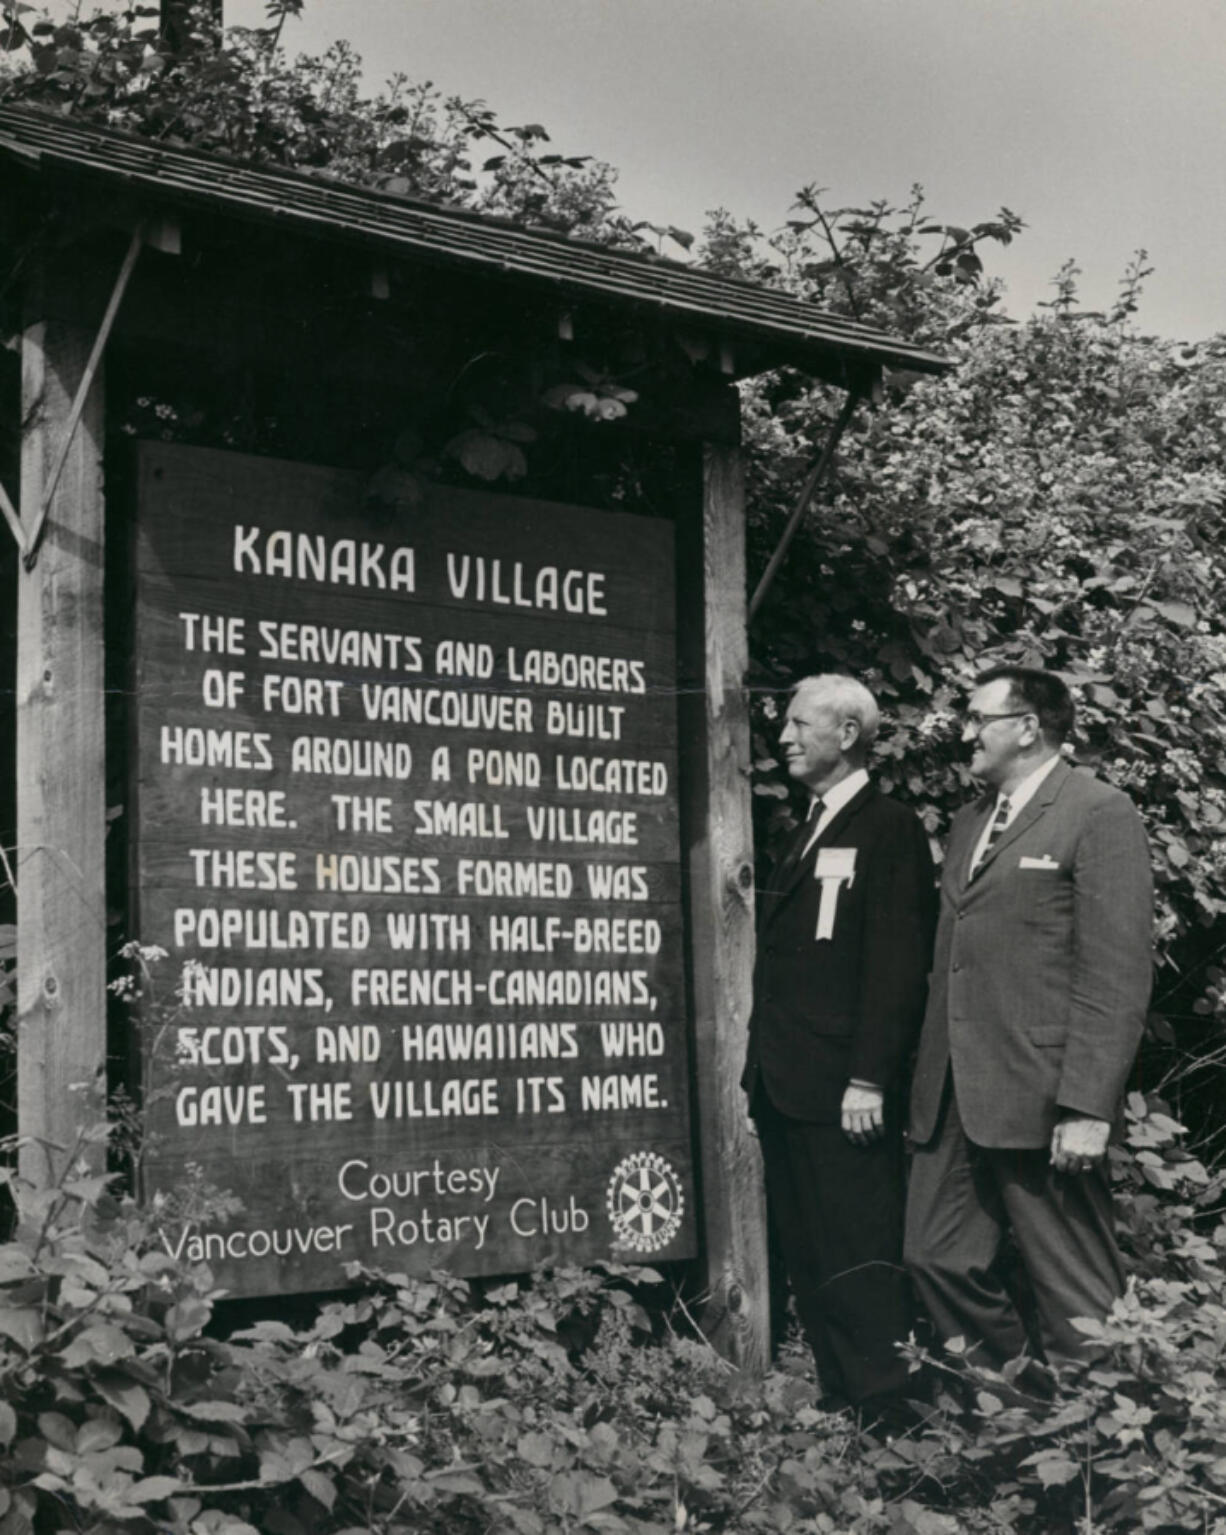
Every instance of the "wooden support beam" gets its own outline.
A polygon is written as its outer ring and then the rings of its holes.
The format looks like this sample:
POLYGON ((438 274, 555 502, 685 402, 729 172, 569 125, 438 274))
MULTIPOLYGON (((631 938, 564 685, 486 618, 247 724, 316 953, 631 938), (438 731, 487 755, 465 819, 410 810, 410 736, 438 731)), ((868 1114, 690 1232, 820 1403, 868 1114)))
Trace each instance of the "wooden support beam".
POLYGON ((139 225, 134 231, 85 366, 77 385, 76 392, 62 429, 63 437, 49 475, 44 474, 39 478, 44 488, 40 507, 33 522, 26 521, 26 547, 24 559, 27 570, 34 566, 48 513, 74 442, 76 430, 85 408, 108 341, 143 242, 143 230, 139 225))
POLYGON ((744 492, 739 448, 706 443, 702 450, 702 527, 685 530, 677 568, 702 575, 683 584, 681 598, 682 676, 701 685, 688 689, 681 702, 681 735, 688 742, 686 835, 690 913, 690 976, 695 1026, 695 1062, 707 1297, 703 1323, 716 1346, 737 1365, 756 1372, 766 1366, 769 1350, 769 1296, 764 1192, 757 1142, 748 1129, 741 1079, 751 1001, 754 948, 753 844, 750 799, 750 735, 744 681, 748 661, 745 604, 744 492))
MULTIPOLYGON (((18 1133, 23 1138, 19 1171, 34 1186, 47 1187, 81 1154, 96 1168, 103 1161, 103 1146, 81 1140, 101 1119, 100 1088, 106 1053, 104 681, 103 677, 103 386, 97 373, 49 504, 42 558, 18 582, 17 726, 17 927, 18 1133)), ((27 531, 39 516, 90 354, 91 334, 42 319, 38 310, 27 321, 22 342, 21 515, 27 531)))

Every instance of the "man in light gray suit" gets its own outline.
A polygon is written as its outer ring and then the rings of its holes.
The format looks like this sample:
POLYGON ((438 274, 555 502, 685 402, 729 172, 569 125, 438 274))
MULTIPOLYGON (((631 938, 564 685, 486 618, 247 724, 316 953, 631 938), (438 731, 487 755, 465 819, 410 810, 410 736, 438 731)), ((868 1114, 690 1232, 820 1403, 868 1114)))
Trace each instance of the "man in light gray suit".
POLYGON ((1070 1319, 1103 1316, 1123 1287, 1105 1161, 1109 1136, 1143 1028, 1151 985, 1152 887, 1147 840, 1139 817, 1128 796, 1063 762, 1060 747, 1072 731, 1074 706, 1061 678, 1029 667, 1003 667, 980 676, 966 718, 964 738, 974 743, 971 771, 988 785, 988 793, 954 817, 945 861, 933 972, 912 1091, 910 1132, 915 1149, 907 1211, 906 1258, 919 1294, 942 1337, 963 1336, 994 1367, 1028 1350, 1025 1329, 995 1269, 1005 1230, 1011 1230, 1034 1294, 1042 1347, 1050 1361, 1072 1357, 1083 1340, 1070 1319))

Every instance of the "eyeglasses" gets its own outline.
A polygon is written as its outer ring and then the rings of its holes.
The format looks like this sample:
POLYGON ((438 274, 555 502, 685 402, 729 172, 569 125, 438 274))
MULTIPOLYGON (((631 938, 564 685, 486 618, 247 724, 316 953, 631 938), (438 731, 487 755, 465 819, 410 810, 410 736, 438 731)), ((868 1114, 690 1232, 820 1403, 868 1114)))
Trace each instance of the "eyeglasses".
POLYGON ((974 711, 967 712, 963 717, 963 729, 969 728, 977 734, 988 724, 1000 720, 1024 717, 1034 714, 1032 710, 984 714, 974 711))

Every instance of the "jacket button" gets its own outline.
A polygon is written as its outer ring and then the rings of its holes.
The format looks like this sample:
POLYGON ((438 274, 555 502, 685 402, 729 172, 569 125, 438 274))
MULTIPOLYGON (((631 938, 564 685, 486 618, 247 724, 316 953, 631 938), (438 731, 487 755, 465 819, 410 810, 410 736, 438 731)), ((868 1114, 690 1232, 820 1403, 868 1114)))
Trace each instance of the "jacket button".
POLYGON ((955 961, 951 967, 952 972, 955 973, 959 972, 961 968, 960 962, 955 961))

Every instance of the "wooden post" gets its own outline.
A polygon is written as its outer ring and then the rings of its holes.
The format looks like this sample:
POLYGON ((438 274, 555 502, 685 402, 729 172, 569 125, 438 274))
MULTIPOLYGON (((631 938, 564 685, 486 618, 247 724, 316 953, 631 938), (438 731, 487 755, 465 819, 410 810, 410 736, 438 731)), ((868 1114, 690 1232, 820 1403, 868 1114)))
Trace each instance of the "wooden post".
POLYGON ((735 1364, 755 1372, 766 1366, 769 1350, 769 1303, 764 1191, 757 1142, 748 1129, 740 1081, 751 1001, 754 942, 753 846, 750 801, 750 736, 744 684, 747 662, 743 484, 739 448, 708 443, 703 446, 701 541, 691 535, 680 551, 679 568, 702 575, 681 586, 682 674, 703 683, 681 706, 682 733, 689 752, 690 813, 687 820, 692 986, 707 1302, 703 1323, 716 1346, 735 1364))
MULTIPOLYGON (((74 1157, 83 1153, 95 1167, 102 1161, 101 1145, 83 1146, 80 1135, 103 1116, 99 1095, 106 1058, 105 837, 105 762, 103 656, 103 381, 97 374, 50 505, 41 555, 33 569, 19 573, 17 685, 17 908, 18 1131, 23 1140, 19 1166, 24 1179, 42 1188, 55 1181, 74 1157)), ((21 514, 27 533, 34 525, 90 352, 91 335, 40 316, 28 320, 22 344, 21 514)))

